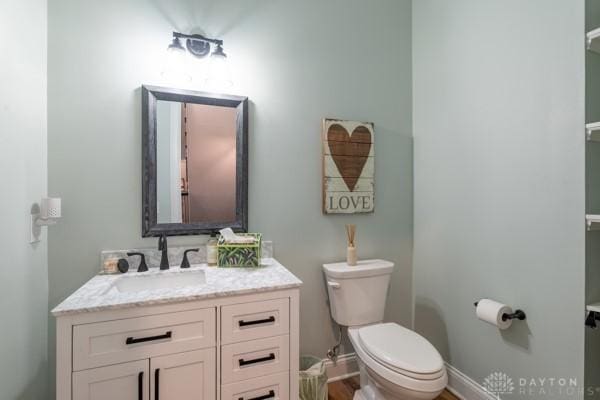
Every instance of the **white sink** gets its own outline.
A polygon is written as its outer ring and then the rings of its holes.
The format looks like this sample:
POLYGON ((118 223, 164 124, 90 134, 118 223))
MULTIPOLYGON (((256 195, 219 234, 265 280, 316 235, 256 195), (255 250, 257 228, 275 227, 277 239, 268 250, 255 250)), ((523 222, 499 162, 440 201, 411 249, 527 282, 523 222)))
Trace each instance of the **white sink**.
POLYGON ((199 270, 197 271, 191 271, 171 273, 168 272, 150 275, 124 276, 115 281, 113 285, 119 292, 126 293, 150 290, 171 289, 202 285, 206 283, 205 271, 199 270))

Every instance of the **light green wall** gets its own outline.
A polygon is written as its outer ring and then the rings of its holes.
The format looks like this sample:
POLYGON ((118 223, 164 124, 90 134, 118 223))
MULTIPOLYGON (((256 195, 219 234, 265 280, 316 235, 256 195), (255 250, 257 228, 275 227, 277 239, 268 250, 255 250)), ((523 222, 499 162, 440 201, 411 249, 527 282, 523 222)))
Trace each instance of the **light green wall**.
POLYGON ((41 243, 29 245, 29 228, 28 223, 31 206, 45 196, 47 188, 46 107, 46 37, 46 0, 5 0, 0 2, 0 116, 0 225, 0 256, 2 260, 0 271, 0 308, 2 335, 0 342, 0 400, 36 400, 46 398, 47 376, 47 314, 48 300, 47 237, 44 232, 41 243))
MULTIPOLYGON (((506 372, 514 379, 530 377, 574 377, 583 386, 584 318, 584 201, 584 0, 483 1, 479 0, 418 0, 413 3, 414 166, 415 170, 414 255, 415 328, 433 342, 451 364, 480 383, 492 371, 506 372), (475 318, 473 301, 486 296, 523 308, 529 317, 503 333, 475 318)), ((567 397, 555 394, 536 397, 563 399, 567 397)), ((518 393, 509 398, 532 398, 518 393)))
MULTIPOLYGON (((411 318, 412 179, 411 7, 409 0, 329 0, 293 1, 258 0, 101 1, 53 0, 49 7, 49 188, 63 197, 65 220, 53 230, 49 250, 51 308, 97 272, 100 250, 155 245, 157 241, 141 239, 141 117, 140 84, 160 84, 161 63, 173 29, 186 32, 199 27, 208 34, 224 38, 238 92, 250 98, 250 139, 249 224, 252 231, 262 231, 266 238, 274 240, 276 257, 305 282, 301 295, 301 352, 323 356, 334 340, 320 264, 345 258, 344 223, 357 223, 359 257, 382 257, 396 262, 388 310, 389 318, 409 325, 411 318), (321 215, 321 154, 320 127, 323 116, 370 121, 376 125, 376 213, 351 217, 321 215)), ((170 245, 202 243, 206 238, 190 237, 169 241, 170 245)), ((54 330, 53 322, 49 329, 53 344, 54 330)))

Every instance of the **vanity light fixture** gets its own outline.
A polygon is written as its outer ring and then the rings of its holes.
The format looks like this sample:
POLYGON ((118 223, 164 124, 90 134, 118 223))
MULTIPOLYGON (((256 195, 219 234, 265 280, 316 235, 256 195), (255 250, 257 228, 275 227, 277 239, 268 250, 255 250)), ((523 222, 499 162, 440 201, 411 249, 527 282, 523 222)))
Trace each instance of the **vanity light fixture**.
POLYGON ((167 50, 168 54, 165 68, 162 75, 174 80, 183 80, 190 81, 192 78, 188 71, 188 62, 186 55, 188 53, 198 59, 204 59, 209 55, 208 75, 206 79, 206 83, 219 88, 229 87, 233 85, 229 68, 226 61, 227 56, 223 48, 223 40, 210 38, 204 36, 199 34, 185 34, 177 32, 172 32, 172 41, 167 50), (181 43, 185 39, 185 48, 181 43))
POLYGON ((199 34, 184 34, 177 32, 173 32, 173 41, 169 47, 169 51, 173 46, 182 50, 181 39, 186 39, 186 47, 189 53, 198 58, 205 58, 211 51, 211 44, 216 47, 213 51, 213 55, 217 52, 224 54, 222 48, 223 40, 217 39, 211 39, 199 34))
POLYGON ((61 198, 43 198, 41 201, 41 206, 36 204, 32 207, 30 215, 30 243, 35 243, 40 241, 41 231, 41 227, 46 226, 54 225, 62 216, 61 198))

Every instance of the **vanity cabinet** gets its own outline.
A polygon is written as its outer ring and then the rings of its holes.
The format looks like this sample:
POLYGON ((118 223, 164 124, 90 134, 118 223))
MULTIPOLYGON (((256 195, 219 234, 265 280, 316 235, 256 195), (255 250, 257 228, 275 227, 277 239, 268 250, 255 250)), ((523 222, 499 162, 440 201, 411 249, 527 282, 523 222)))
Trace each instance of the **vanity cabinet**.
POLYGON ((84 312, 57 316, 57 400, 265 400, 269 399, 288 400, 298 398, 299 331, 298 312, 299 289, 284 290, 157 305, 152 305, 84 312))

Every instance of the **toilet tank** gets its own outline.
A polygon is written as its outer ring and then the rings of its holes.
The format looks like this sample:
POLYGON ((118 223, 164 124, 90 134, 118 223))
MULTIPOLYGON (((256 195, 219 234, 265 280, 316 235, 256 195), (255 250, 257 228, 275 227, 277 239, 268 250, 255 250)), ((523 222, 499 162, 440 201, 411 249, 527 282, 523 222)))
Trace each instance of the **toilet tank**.
POLYGON ((376 259, 359 261, 356 266, 348 266, 346 262, 341 263, 325 264, 323 266, 329 296, 331 313, 333 318, 340 326, 353 326, 364 325, 383 321, 387 293, 394 264, 388 261, 376 259))

